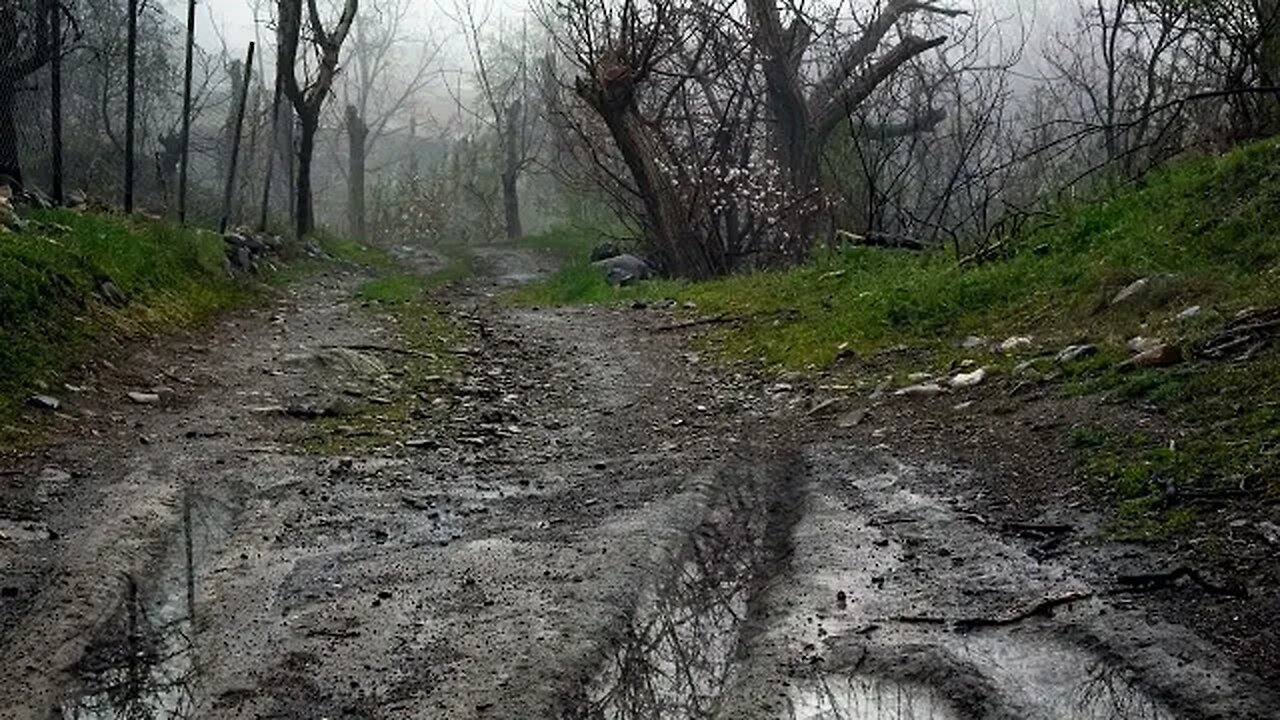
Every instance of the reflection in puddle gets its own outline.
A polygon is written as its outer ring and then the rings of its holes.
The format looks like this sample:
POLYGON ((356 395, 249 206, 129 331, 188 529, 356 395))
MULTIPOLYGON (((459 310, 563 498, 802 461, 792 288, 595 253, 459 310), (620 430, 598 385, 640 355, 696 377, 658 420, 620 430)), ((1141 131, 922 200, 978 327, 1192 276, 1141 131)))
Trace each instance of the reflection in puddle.
POLYGON ((72 669, 79 681, 76 697, 63 705, 61 718, 82 720, 104 720, 108 719, 153 720, 192 717, 193 696, 191 690, 193 671, 189 620, 182 612, 183 602, 177 596, 165 602, 154 615, 148 615, 140 598, 136 582, 128 577, 125 602, 111 620, 99 627, 88 651, 72 669))
POLYGON ((793 720, 958 720, 959 716, 952 709, 946 699, 930 687, 861 676, 848 677, 831 677, 798 686, 790 696, 789 718, 793 720))
POLYGON ((752 600, 763 588, 767 565, 779 556, 781 549, 769 546, 766 537, 789 537, 789 527, 777 528, 777 522, 788 523, 782 504, 764 499, 751 480, 730 484, 676 561, 671 576, 638 609, 624 637, 589 690, 584 716, 593 720, 626 720, 642 718, 676 720, 710 718, 717 713, 737 659, 740 631, 752 600))

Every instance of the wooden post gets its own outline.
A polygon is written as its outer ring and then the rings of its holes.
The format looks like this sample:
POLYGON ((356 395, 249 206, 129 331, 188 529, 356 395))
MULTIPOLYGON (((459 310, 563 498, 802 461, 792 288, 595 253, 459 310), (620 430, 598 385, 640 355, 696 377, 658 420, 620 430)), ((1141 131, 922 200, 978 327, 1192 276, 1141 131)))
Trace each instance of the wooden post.
POLYGON ((244 74, 244 79, 239 100, 231 153, 224 192, 222 217, 219 226, 219 233, 226 233, 230 220, 234 190, 234 183, 244 117, 246 108, 248 91, 252 80, 252 70, 255 47, 255 43, 251 41, 248 48, 244 74))
POLYGON ((61 4, 57 2, 49 2, 52 50, 50 68, 50 104, 51 172, 52 198, 60 206, 64 201, 62 107, 62 57, 61 4))
POLYGON ((192 104, 193 53, 195 28, 196 0, 188 0, 187 25, 187 33, 185 53, 185 63, 181 149, 178 196, 178 215, 179 223, 185 223, 187 194, 190 133, 192 104))
POLYGON ((131 214, 134 208, 134 185, 135 165, 134 161, 135 143, 137 38, 138 0, 128 0, 127 35, 127 72, 126 79, 127 91, 126 108, 124 213, 131 214))

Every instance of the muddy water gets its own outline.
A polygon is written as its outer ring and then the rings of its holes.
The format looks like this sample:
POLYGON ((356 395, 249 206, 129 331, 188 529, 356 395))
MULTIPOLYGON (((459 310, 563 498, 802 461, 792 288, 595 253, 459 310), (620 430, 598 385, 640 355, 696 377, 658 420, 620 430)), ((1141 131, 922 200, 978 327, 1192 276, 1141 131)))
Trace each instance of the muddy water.
MULTIPOLYGON (((1175 715, 1144 692, 1129 673, 1089 650, 1057 639, 1051 626, 981 628, 961 633, 947 627, 888 627, 873 633, 842 632, 838 639, 819 631, 818 645, 841 648, 836 657, 824 658, 821 651, 796 664, 794 651, 771 652, 767 638, 807 624, 796 614, 805 612, 790 590, 809 582, 793 554, 810 552, 806 542, 837 543, 849 533, 813 532, 810 514, 819 510, 794 476, 767 470, 746 477, 726 476, 709 500, 706 518, 671 562, 666 576, 643 596, 628 627, 591 685, 582 716, 594 720, 707 720, 745 716, 794 720, 968 720, 972 718, 1011 720, 1173 720, 1175 715)), ((846 556, 842 567, 873 567, 875 557, 846 556)), ((868 542, 869 553, 887 552, 880 543, 868 542)), ((793 651, 802 633, 794 633, 785 642, 793 651)), ((979 555, 985 551, 975 537, 971 546, 979 555)))
POLYGON ((118 609, 97 627, 84 655, 71 670, 72 679, 57 716, 70 720, 176 719, 197 717, 198 662, 194 648, 199 608, 193 608, 196 577, 194 569, 224 541, 236 510, 226 501, 197 497, 191 498, 181 526, 174 534, 162 566, 150 582, 127 577, 120 580, 127 586, 118 609))

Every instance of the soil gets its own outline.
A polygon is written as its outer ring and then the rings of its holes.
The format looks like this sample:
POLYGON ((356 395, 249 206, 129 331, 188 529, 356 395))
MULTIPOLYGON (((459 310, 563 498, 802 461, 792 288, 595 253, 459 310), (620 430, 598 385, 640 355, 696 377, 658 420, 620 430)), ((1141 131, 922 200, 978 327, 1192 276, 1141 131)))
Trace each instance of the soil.
MULTIPOLYGON (((545 259, 508 248, 479 249, 481 276, 436 295, 470 337, 452 350, 463 362, 428 394, 406 385, 413 349, 391 315, 354 299, 362 272, 334 269, 283 290, 273 304, 226 320, 203 337, 168 342, 87 372, 48 445, 3 459, 0 483, 0 717, 455 718, 1275 718, 1274 593, 1229 598, 1191 582, 1145 592, 1117 592, 1119 573, 1167 570, 1170 559, 1148 548, 1103 541, 1095 514, 1071 493, 1070 459, 1040 438, 1027 416, 1002 418, 971 444, 925 401, 883 401, 857 427, 841 428, 815 379, 781 385, 715 366, 697 354, 664 307, 531 309, 504 303, 502 292, 549 269, 545 259), (344 454, 316 451, 308 436, 343 431, 346 412, 377 418, 379 405, 412 391, 429 411, 382 423, 373 442, 344 454), (159 402, 134 403, 127 390, 158 391, 159 402), (1219 628, 1227 615, 1257 634, 1219 628), (1008 525, 1013 521, 1067 526, 1067 530, 1008 525)), ((426 271, 433 259, 420 253, 404 258, 426 271)))

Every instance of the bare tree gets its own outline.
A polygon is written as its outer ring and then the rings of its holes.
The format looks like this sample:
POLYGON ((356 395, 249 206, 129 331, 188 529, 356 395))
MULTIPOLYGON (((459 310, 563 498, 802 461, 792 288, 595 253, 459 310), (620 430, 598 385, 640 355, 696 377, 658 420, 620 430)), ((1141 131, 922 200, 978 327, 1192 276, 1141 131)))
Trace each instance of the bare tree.
POLYGON ((352 26, 349 67, 340 84, 348 154, 346 172, 351 234, 359 238, 366 238, 366 179, 368 159, 382 140, 392 133, 402 131, 406 112, 410 117, 423 91, 436 79, 435 67, 443 44, 429 33, 411 32, 406 28, 406 19, 412 4, 407 0, 377 0, 366 3, 352 26))
POLYGON ((25 79, 43 67, 51 60, 55 45, 52 41, 50 13, 65 11, 59 0, 0 0, 0 175, 6 175, 21 184, 23 177, 18 146, 17 120, 15 110, 18 90, 25 79))
POLYGON ((308 32, 307 38, 312 51, 302 58, 303 79, 299 80, 299 47, 302 37, 304 0, 278 0, 278 48, 277 71, 280 75, 283 91, 297 114, 299 127, 295 227, 299 238, 312 231, 314 223, 311 171, 317 133, 323 108, 338 72, 339 52, 350 31, 358 9, 358 0, 345 0, 341 13, 331 29, 327 30, 316 0, 306 0, 308 32), (314 68, 308 73, 308 66, 313 64, 314 68))

